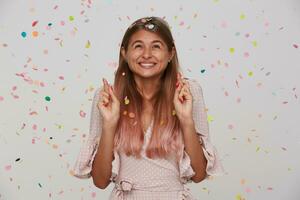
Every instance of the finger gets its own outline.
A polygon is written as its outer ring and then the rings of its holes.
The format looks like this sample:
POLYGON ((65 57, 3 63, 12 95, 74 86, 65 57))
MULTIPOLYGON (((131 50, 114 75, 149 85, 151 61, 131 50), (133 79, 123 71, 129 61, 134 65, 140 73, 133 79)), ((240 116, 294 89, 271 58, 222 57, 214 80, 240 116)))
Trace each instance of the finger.
POLYGON ((108 93, 109 91, 109 90, 108 86, 109 88, 107 80, 105 78, 101 79, 103 80, 104 87, 104 91, 108 93))
POLYGON ((111 98, 114 102, 118 100, 114 93, 113 88, 113 86, 110 86, 109 89, 110 96, 111 98))

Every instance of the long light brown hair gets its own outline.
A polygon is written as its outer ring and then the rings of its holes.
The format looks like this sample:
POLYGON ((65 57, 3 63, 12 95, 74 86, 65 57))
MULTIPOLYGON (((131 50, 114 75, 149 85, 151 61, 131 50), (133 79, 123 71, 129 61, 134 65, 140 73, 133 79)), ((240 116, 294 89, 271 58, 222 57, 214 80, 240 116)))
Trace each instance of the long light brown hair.
POLYGON ((166 43, 169 52, 174 48, 176 52, 167 66, 161 77, 161 85, 154 97, 153 112, 153 123, 152 134, 148 145, 146 149, 146 156, 150 158, 165 158, 171 153, 175 153, 178 159, 181 154, 183 143, 179 120, 174 112, 175 112, 173 100, 176 87, 177 75, 179 71, 179 63, 173 38, 168 23, 161 18, 157 17, 147 17, 136 20, 126 31, 122 40, 119 57, 119 65, 115 73, 114 86, 116 95, 120 102, 120 118, 115 136, 115 148, 124 152, 128 155, 139 157, 141 152, 144 140, 144 136, 141 118, 142 118, 143 102, 143 98, 137 89, 137 86, 133 74, 121 53, 123 47, 127 53, 129 41, 133 34, 142 29, 153 32, 159 36, 166 43), (125 99, 129 99, 129 104, 125 104, 125 99), (134 115, 128 113, 133 113, 134 115))

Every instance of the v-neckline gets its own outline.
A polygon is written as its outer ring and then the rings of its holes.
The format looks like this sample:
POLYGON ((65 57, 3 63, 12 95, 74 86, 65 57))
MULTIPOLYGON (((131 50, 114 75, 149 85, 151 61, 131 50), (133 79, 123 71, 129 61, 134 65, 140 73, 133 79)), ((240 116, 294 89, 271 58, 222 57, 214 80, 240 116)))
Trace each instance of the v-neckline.
POLYGON ((148 132, 152 126, 153 120, 154 119, 152 119, 149 126, 148 127, 144 132, 144 136, 147 132, 148 134, 148 132))

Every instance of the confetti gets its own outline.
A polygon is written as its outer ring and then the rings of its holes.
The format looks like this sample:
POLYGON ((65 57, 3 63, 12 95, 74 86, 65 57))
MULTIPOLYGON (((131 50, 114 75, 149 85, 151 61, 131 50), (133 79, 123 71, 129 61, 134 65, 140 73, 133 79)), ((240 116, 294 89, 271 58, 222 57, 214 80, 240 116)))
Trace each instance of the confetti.
POLYGON ((240 16, 240 19, 243 20, 244 20, 246 16, 244 16, 246 15, 242 13, 240 16))
POLYGON ((33 31, 32 34, 33 37, 37 37, 38 36, 38 32, 37 31, 33 31))
POLYGON ((74 20, 74 16, 69 16, 69 20, 72 21, 74 20))
POLYGON ((39 22, 37 21, 35 21, 33 22, 32 23, 32 27, 37 26, 35 25, 39 22))
POLYGON ((235 49, 234 48, 230 48, 229 50, 231 54, 232 52, 232 55, 235 51, 235 49))
POLYGON ((80 113, 79 113, 82 118, 85 118, 86 114, 84 111, 80 110, 80 113))
POLYGON ((2 96, 0 96, 0 101, 3 101, 4 99, 4 97, 2 96))
POLYGON ((52 99, 48 96, 46 96, 45 99, 46 101, 50 101, 52 99))
POLYGON ((5 170, 7 171, 11 170, 12 166, 11 165, 7 165, 6 167, 5 165, 5 170))
POLYGON ((249 73, 248 71, 248 76, 252 77, 253 76, 253 72, 251 70, 249 73))
POLYGON ((298 45, 297 44, 293 44, 294 49, 295 48, 298 48, 298 45))
POLYGON ((125 105, 127 105, 131 102, 130 101, 127 96, 126 96, 124 100, 125 105))
POLYGON ((129 115, 130 118, 134 118, 135 116, 136 115, 132 112, 130 112, 129 115))
POLYGON ((21 35, 24 39, 27 35, 27 33, 26 32, 22 32, 21 35))
POLYGON ((205 69, 203 69, 202 68, 201 73, 204 73, 205 71, 205 69))
POLYGON ((88 40, 85 46, 85 48, 90 48, 91 45, 89 40, 88 40))

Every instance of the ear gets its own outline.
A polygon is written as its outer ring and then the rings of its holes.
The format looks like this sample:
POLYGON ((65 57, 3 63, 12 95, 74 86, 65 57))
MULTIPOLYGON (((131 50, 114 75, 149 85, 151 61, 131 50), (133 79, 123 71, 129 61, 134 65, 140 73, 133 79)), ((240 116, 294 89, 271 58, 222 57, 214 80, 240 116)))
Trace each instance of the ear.
POLYGON ((125 48, 123 47, 121 47, 121 52, 122 56, 124 59, 125 61, 126 59, 126 55, 125 48))
POLYGON ((176 51, 174 46, 173 48, 172 46, 172 50, 171 51, 169 60, 172 60, 175 54, 176 51))

